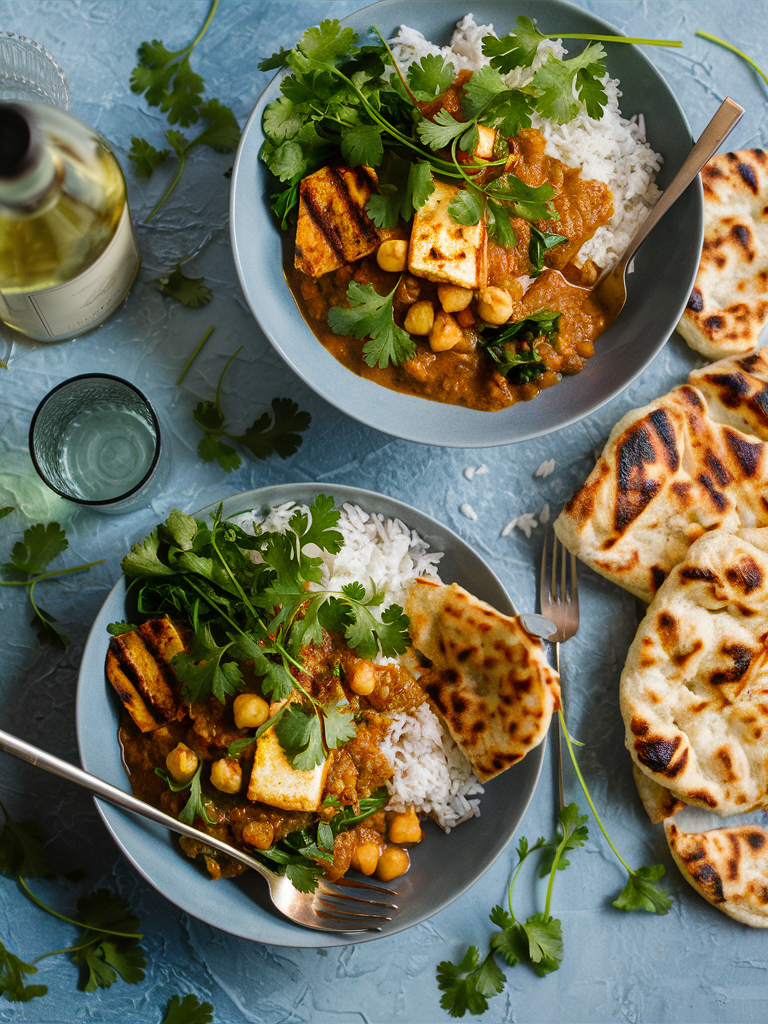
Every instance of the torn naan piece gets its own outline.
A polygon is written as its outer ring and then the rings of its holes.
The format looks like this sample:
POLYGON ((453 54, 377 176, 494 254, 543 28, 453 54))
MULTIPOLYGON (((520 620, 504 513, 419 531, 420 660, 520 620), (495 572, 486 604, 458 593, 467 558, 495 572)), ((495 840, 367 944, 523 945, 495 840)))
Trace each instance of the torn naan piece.
POLYGON ((651 822, 655 824, 661 823, 672 816, 687 805, 673 794, 666 787, 662 786, 639 769, 637 764, 633 763, 633 775, 638 794, 651 822))
POLYGON ((666 837, 673 857, 683 876, 699 894, 719 910, 738 921, 753 927, 768 928, 768 831, 752 824, 712 830, 700 833, 683 833, 670 821, 665 826, 666 837))
POLYGON ((725 815, 743 813, 766 805, 768 794, 768 554, 736 535, 718 529, 694 542, 684 560, 674 568, 651 603, 630 648, 620 682, 620 705, 626 731, 626 744, 638 769, 681 801, 725 815))
POLYGON ((768 319, 768 153, 761 149, 720 154, 711 159, 702 170, 705 224, 702 256, 691 296, 677 328, 691 348, 712 359, 749 352, 756 347, 768 319))
POLYGON ((559 676, 547 662, 541 641, 525 632, 518 618, 504 615, 455 584, 443 585, 421 577, 409 587, 405 607, 414 648, 432 662, 418 680, 481 781, 488 781, 517 762, 544 739, 553 713, 559 708, 559 676))
POLYGON ((726 358, 690 373, 688 381, 704 395, 710 417, 720 423, 729 425, 763 440, 768 440, 768 348, 763 348, 746 356, 726 358))
POLYGON ((768 443, 711 418, 703 393, 692 385, 682 385, 653 403, 625 415, 614 428, 591 475, 564 508, 553 526, 559 539, 587 565, 645 601, 650 601, 673 566, 684 558, 693 540, 716 527, 734 532, 742 526, 768 526, 768 503, 763 493, 768 489, 768 443))

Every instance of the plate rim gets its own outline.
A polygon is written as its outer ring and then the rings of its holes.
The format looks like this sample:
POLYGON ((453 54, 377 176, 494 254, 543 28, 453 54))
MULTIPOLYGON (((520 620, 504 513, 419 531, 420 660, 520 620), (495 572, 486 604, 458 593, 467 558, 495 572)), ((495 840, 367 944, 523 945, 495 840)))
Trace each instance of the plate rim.
MULTIPOLYGON (((169 895, 132 852, 130 834, 126 840, 124 833, 138 826, 170 845, 173 833, 93 796, 94 804, 108 832, 122 855, 152 888, 176 907, 210 926, 242 938, 288 948, 312 948, 349 945, 395 935, 430 919, 455 902, 485 875, 507 848, 520 826, 539 783, 546 747, 546 738, 518 764, 529 779, 517 814, 504 840, 484 868, 448 897, 440 898, 436 907, 418 918, 380 933, 344 935, 301 928, 284 919, 265 902, 260 908, 266 915, 265 936, 254 934, 254 928, 238 927, 236 921, 228 927, 202 916, 179 895, 169 895), (289 935, 270 936, 269 931, 276 923, 289 930, 289 935)), ((430 515, 401 500, 382 493, 347 485, 334 485, 322 482, 302 482, 270 485, 233 494, 223 500, 226 506, 245 501, 243 511, 276 501, 301 500, 298 496, 307 492, 332 494, 336 507, 348 502, 359 504, 367 511, 377 511, 375 503, 382 502, 435 528, 454 543, 461 553, 474 559, 485 575, 490 589, 496 591, 496 600, 507 614, 518 614, 514 602, 493 569, 475 549, 449 527, 430 515)), ((124 600, 125 577, 121 576, 110 590, 91 625, 84 647, 78 672, 76 695, 76 733, 80 761, 85 770, 93 772, 92 753, 87 742, 90 691, 85 675, 95 647, 101 646, 106 654, 104 618, 108 607, 116 598, 124 600)), ((198 516, 219 505, 217 500, 190 514, 198 516)), ((125 773, 113 783, 130 792, 125 773)), ((111 696, 104 678, 105 699, 109 702, 111 696)), ((221 881, 236 884, 249 876, 221 881)), ((411 527, 424 536, 421 525, 411 527)), ((209 885, 210 880, 200 875, 200 880, 209 885)), ((247 900, 249 895, 243 892, 242 899, 247 900)), ((114 745, 119 746, 115 734, 114 745)), ((228 515, 238 514, 233 509, 228 515)))
MULTIPOLYGON (((459 406, 445 405, 386 389, 390 401, 395 401, 400 414, 394 426, 371 421, 370 409, 375 409, 383 387, 347 371, 360 395, 358 408, 340 393, 333 395, 282 346, 278 331, 259 317, 244 267, 243 247, 238 238, 239 210, 248 206, 249 183, 244 180, 246 157, 250 160, 254 136, 259 134, 261 113, 281 77, 287 72, 283 69, 272 77, 261 92, 246 122, 233 163, 229 208, 229 232, 235 268, 244 298, 260 330, 283 362, 316 395, 353 419, 387 435, 424 444, 453 448, 482 448, 521 443, 570 427, 592 415, 621 394, 641 375, 659 354, 673 333, 689 299, 698 268, 698 257, 694 260, 685 289, 671 311, 670 322, 630 376, 620 382, 612 382, 586 410, 578 408, 551 428, 551 418, 541 416, 539 424, 521 432, 514 430, 514 419, 499 419, 528 403, 521 403, 495 413, 485 413, 459 406), (425 432, 427 406, 442 406, 452 411, 451 425, 441 422, 425 432), (502 426, 489 437, 482 427, 493 424, 493 416, 502 426)), ((661 83, 680 119, 690 148, 694 144, 689 122, 670 85, 640 47, 629 43, 636 57, 661 83)), ((591 11, 559 0, 546 0, 547 4, 579 16, 617 35, 625 34, 591 11)), ((702 184, 699 178, 687 192, 695 196, 695 218, 700 252, 704 229, 702 184)), ((342 26, 374 9, 400 5, 404 0, 377 0, 339 20, 342 26)), ((299 331, 311 332, 298 311, 289 307, 288 314, 299 331)), ((440 10, 447 0, 421 0, 425 6, 440 10)), ((473 10, 480 23, 484 4, 493 0, 483 0, 473 10)), ((268 210, 266 218, 271 230, 279 232, 268 210)), ((260 194, 257 201, 264 207, 264 197, 260 194)), ((338 366, 334 357, 327 353, 328 359, 338 366)), ((282 287, 291 296, 283 278, 282 287)), ((540 402, 546 392, 533 401, 540 402)), ((589 373, 589 364, 581 373, 589 373)), ((258 171, 259 163, 257 154, 255 164, 258 171)))

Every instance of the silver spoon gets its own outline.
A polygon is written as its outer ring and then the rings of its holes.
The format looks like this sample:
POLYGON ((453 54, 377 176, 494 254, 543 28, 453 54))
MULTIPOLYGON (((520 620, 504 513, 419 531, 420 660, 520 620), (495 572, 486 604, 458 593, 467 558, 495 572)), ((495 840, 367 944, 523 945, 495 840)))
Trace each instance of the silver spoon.
POLYGON ((613 321, 626 302, 626 285, 625 276, 627 267, 637 250, 664 215, 684 192, 706 163, 720 148, 725 139, 744 113, 744 109, 727 96, 703 132, 674 178, 645 219, 639 226, 617 264, 599 280, 592 296, 606 311, 613 321))

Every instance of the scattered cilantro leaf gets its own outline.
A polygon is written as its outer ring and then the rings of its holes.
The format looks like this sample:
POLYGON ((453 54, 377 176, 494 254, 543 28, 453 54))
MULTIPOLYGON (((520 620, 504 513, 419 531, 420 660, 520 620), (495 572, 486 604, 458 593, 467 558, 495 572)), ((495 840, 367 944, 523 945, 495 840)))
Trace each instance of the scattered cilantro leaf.
POLYGON ((415 352, 415 344, 409 334, 395 324, 393 310, 395 287, 388 295, 380 296, 372 285, 359 283, 353 280, 349 284, 347 290, 348 307, 330 307, 328 314, 328 325, 334 333, 366 340, 362 351, 367 365, 385 368, 391 362, 397 366, 411 358, 415 352))
POLYGON ((150 178, 154 170, 164 162, 170 154, 170 150, 166 149, 159 150, 143 138, 134 136, 131 140, 132 144, 127 157, 134 162, 136 172, 138 176, 146 179, 150 178))
POLYGON ((107 633, 113 636, 119 636, 136 630, 137 626, 124 620, 111 623, 107 625, 107 633))
POLYGON ((188 788, 191 790, 187 802, 178 815, 179 820, 193 826, 197 816, 207 824, 212 826, 216 823, 208 816, 203 797, 202 790, 201 777, 203 762, 200 761, 192 779, 185 783, 177 783, 162 769, 155 769, 155 773, 166 781, 170 789, 174 792, 180 792, 188 788))
POLYGON ((271 402, 271 411, 264 411, 242 435, 235 434, 225 429, 228 425, 220 404, 220 395, 223 379, 240 348, 228 360, 219 378, 213 400, 198 403, 193 411, 193 421, 205 433, 197 448, 199 457, 206 462, 216 461, 226 473, 238 468, 242 460, 236 449, 223 439, 233 441, 249 450, 259 459, 265 459, 274 453, 285 459, 296 453, 302 442, 301 434, 309 427, 311 416, 308 412, 302 411, 293 400, 286 398, 274 398, 271 402))
POLYGON ((25 983, 25 976, 38 973, 38 968, 25 962, 7 949, 0 940, 0 994, 12 1002, 27 1002, 34 998, 44 996, 48 990, 47 985, 29 985, 25 983))
POLYGON ((470 945, 459 964, 455 965, 449 961, 442 961, 437 968, 437 978, 438 986, 444 993, 440 1001, 441 1006, 449 1012, 452 1017, 463 1017, 467 1011, 474 1015, 483 1014, 488 1008, 488 999, 504 990, 505 976, 496 963, 492 951, 481 961, 478 948, 470 945))
POLYGON ((6 506, 1 508, 0 509, 0 519, 5 517, 11 514, 14 510, 14 506, 6 506))
POLYGON ((178 995, 173 995, 166 1009, 162 1024, 210 1024, 213 1020, 213 1005, 207 1002, 201 1003, 194 994, 188 994, 181 999, 178 995))
POLYGON ((94 991, 98 988, 108 988, 116 981, 118 974, 127 984, 135 984, 143 980, 146 963, 143 949, 138 945, 141 935, 137 933, 139 923, 137 918, 131 914, 127 902, 121 897, 102 888, 79 900, 77 906, 85 930, 80 942, 72 950, 73 961, 80 967, 81 975, 80 987, 85 991, 94 991), (115 936, 114 931, 134 934, 115 936))
POLYGON ((275 733, 292 766, 297 770, 308 771, 324 761, 327 755, 323 741, 321 721, 315 705, 292 703, 275 727, 275 733))
POLYGON ((199 308, 208 304, 213 297, 213 293, 204 283, 204 277, 195 278, 187 277, 181 270, 182 263, 178 262, 172 271, 158 277, 155 281, 159 286, 160 293, 165 297, 173 298, 189 308, 199 308))
POLYGON ((33 821, 15 822, 9 815, 4 805, 0 801, 0 807, 4 817, 3 829, 0 833, 0 873, 9 876, 20 875, 27 878, 41 877, 48 878, 53 875, 44 851, 37 824, 33 821))

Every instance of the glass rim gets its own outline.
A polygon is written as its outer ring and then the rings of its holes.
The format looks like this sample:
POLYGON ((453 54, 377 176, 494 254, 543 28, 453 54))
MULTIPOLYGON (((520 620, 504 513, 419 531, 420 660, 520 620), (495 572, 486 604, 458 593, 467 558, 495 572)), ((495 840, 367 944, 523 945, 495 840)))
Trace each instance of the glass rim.
POLYGON ((36 51, 45 57, 52 67, 62 86, 65 94, 65 102, 63 107, 57 103, 51 103, 52 106, 57 106, 66 111, 71 110, 72 102, 71 90, 65 72, 54 55, 41 44, 27 36, 10 30, 1 30, 0 39, 4 38, 18 42, 36 51))
POLYGON ((34 469, 46 486, 68 501, 87 507, 93 507, 114 505, 126 500, 145 486, 154 474, 160 460, 162 439, 159 420, 152 404, 140 389, 126 379, 107 373, 83 373, 67 379, 52 388, 39 403, 31 419, 28 437, 29 450, 34 469), (155 449, 152 460, 145 474, 132 488, 116 497, 107 499, 84 499, 73 496, 65 492, 49 480, 47 475, 42 469, 35 454, 34 433, 38 419, 47 404, 58 392, 72 384, 87 380, 93 381, 106 380, 112 381, 131 389, 143 403, 149 412, 155 431, 156 440, 155 449))

